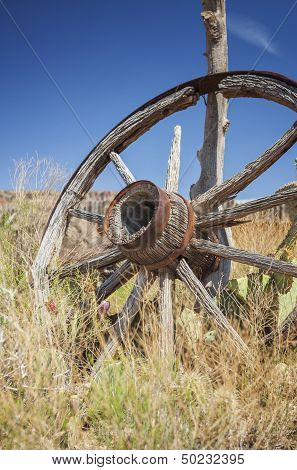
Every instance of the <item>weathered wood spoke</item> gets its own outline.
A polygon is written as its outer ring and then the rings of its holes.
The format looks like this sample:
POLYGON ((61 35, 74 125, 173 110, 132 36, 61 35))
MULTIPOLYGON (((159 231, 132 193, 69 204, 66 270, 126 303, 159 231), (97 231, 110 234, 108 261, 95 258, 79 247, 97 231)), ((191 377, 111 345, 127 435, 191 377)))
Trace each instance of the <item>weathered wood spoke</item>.
POLYGON ((267 344, 271 343, 274 339, 278 338, 286 339, 289 335, 292 330, 296 332, 297 330, 297 306, 295 306, 295 307, 285 320, 280 326, 279 330, 277 331, 273 331, 268 334, 263 338, 263 342, 267 344))
POLYGON ((197 228, 205 228, 215 226, 222 226, 241 218, 245 217, 251 214, 284 204, 297 198, 297 189, 293 188, 270 196, 261 198, 241 204, 237 207, 231 208, 216 212, 206 214, 197 218, 196 225, 197 228))
POLYGON ((208 240, 196 239, 191 239, 191 245, 199 252, 213 254, 213 255, 229 259, 244 264, 246 264, 257 267, 267 272, 275 272, 285 274, 290 276, 297 277, 297 265, 296 265, 283 261, 276 260, 271 257, 227 246, 212 242, 208 240))
POLYGON ((199 214, 202 206, 212 207, 222 203, 242 190, 269 168, 297 142, 297 122, 295 122, 293 126, 271 147, 255 161, 246 166, 244 170, 221 184, 213 187, 200 196, 192 200, 193 209, 199 214))
MULTIPOLYGON (((168 366, 173 359, 174 351, 174 329, 173 310, 175 290, 175 277, 169 268, 159 269, 159 276, 160 298, 159 302, 160 306, 161 328, 161 355, 166 361, 168 366)), ((174 134, 169 158, 165 187, 166 191, 177 192, 178 190, 179 175, 180 165, 181 127, 177 125, 174 129, 174 134)))
POLYGON ((130 280, 136 272, 136 268, 132 265, 130 261, 127 260, 114 272, 107 277, 96 290, 96 298, 98 302, 102 301, 112 294, 115 290, 130 280))
POLYGON ((181 135, 181 126, 175 126, 174 130, 174 134, 171 147, 170 155, 168 161, 167 175, 165 185, 165 189, 168 191, 177 192, 178 190, 179 177, 180 165, 180 157, 181 135))
POLYGON ((203 285, 200 281, 195 275, 184 258, 179 263, 177 267, 177 273, 182 281, 184 281, 190 290, 196 295, 198 300, 205 311, 215 322, 218 326, 228 332, 234 343, 237 348, 238 349, 243 352, 247 352, 248 348, 242 339, 223 314, 214 302, 203 285))
POLYGON ((92 213, 89 212, 84 210, 78 209, 70 209, 68 213, 71 216, 89 221, 90 222, 96 223, 100 226, 103 226, 104 222, 104 216, 100 214, 92 213))
POLYGON ((120 343, 124 341, 133 320, 141 308, 144 298, 144 291, 149 284, 152 275, 143 268, 141 268, 136 280, 135 284, 130 295, 126 301, 121 313, 119 313, 117 322, 113 325, 113 329, 110 334, 110 337, 103 351, 93 367, 92 373, 95 377, 99 371, 104 361, 113 357, 119 347, 120 343))
POLYGON ((160 287, 159 305, 161 321, 161 355, 166 362, 168 367, 173 359, 174 351, 174 326, 173 309, 175 294, 175 274, 167 268, 159 269, 159 289, 160 287))
POLYGON ((57 275, 62 278, 72 275, 78 272, 82 273, 86 273, 92 269, 97 269, 102 268, 113 265, 119 261, 123 260, 125 258, 122 252, 116 247, 108 250, 102 254, 96 257, 89 259, 80 261, 75 263, 62 266, 61 268, 51 272, 50 277, 57 275))
POLYGON ((129 169, 125 164, 119 155, 115 152, 111 152, 109 156, 115 167, 126 184, 127 185, 129 185, 135 181, 137 180, 135 178, 129 169))

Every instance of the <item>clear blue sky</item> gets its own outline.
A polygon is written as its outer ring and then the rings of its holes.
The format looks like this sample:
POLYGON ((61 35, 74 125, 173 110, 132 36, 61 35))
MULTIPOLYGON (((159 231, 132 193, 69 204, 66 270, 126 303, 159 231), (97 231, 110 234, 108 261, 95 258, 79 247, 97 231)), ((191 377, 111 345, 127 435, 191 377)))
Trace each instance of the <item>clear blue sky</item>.
MULTIPOLYGON (((3 0, 14 19, 65 95, 95 143, 122 118, 144 102, 178 83, 206 73, 204 29, 200 17, 201 5, 199 0, 153 0, 147 1, 125 0, 3 0)), ((1 105, 0 188, 11 188, 9 172, 15 160, 38 154, 60 163, 72 172, 94 145, 61 97, 1 4, 0 0, 1 72, 0 101, 1 105)), ((177 123, 182 126, 182 159, 180 191, 187 196, 190 185, 199 177, 199 165, 195 157, 196 150, 201 147, 205 106, 202 99, 196 107, 177 114, 159 124, 125 151, 123 157, 137 178, 150 179, 163 186, 173 128, 177 123)), ((268 147, 297 119, 293 112, 276 104, 260 100, 237 99, 232 102, 229 112, 231 126, 227 136, 225 166, 225 177, 229 177, 268 147)), ((247 1, 227 0, 227 9, 229 28, 229 69, 250 69, 294 3, 294 0, 251 0, 247 1)), ((293 10, 256 66, 260 70, 272 70, 297 79, 296 48, 297 6, 293 10)), ((258 181, 245 190, 240 196, 248 198, 268 194, 281 185, 297 178, 293 163, 297 151, 292 150, 258 181)), ((120 189, 120 185, 110 171, 106 170, 94 185, 95 189, 120 189)))

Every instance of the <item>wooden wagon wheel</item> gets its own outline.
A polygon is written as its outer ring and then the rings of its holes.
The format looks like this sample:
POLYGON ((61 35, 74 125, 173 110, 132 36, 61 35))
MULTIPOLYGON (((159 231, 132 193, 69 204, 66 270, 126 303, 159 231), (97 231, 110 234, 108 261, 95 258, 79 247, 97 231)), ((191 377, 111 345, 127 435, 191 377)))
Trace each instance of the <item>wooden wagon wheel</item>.
POLYGON ((223 183, 213 187, 190 202, 177 194, 178 186, 180 144, 180 128, 176 127, 169 161, 165 191, 149 181, 136 181, 121 159, 118 154, 163 118, 197 103, 199 96, 214 92, 222 93, 224 97, 247 97, 262 98, 276 102, 297 111, 297 83, 289 78, 271 72, 247 71, 236 71, 204 76, 174 87, 140 107, 121 122, 100 141, 78 168, 63 190, 49 219, 33 269, 37 306, 45 305, 49 294, 49 278, 48 269, 51 259, 59 253, 69 216, 80 217, 103 226, 106 234, 113 244, 113 248, 97 257, 62 267, 60 276, 69 276, 77 270, 84 272, 94 267, 103 268, 124 260, 119 269, 110 275, 97 290, 100 299, 105 298, 117 289, 131 273, 131 266, 136 265, 139 270, 135 285, 122 310, 106 348, 97 364, 97 368, 104 358, 112 356, 123 339, 131 322, 141 306, 142 290, 148 282, 152 272, 159 275, 161 320, 164 327, 164 355, 172 350, 172 295, 175 277, 179 277, 197 297, 201 306, 212 319, 231 336, 237 348, 246 352, 246 345, 216 305, 202 282, 209 270, 216 270, 222 258, 258 267, 268 272, 277 272, 297 277, 297 266, 265 256, 226 246, 217 239, 216 228, 237 224, 238 220, 250 214, 279 205, 296 198, 297 190, 293 189, 246 203, 234 208, 217 211, 217 207, 245 188, 279 159, 297 141, 297 128, 296 123, 270 148, 242 171, 223 183), (116 197, 104 215, 92 214, 75 208, 110 161, 114 164, 127 186, 116 197))

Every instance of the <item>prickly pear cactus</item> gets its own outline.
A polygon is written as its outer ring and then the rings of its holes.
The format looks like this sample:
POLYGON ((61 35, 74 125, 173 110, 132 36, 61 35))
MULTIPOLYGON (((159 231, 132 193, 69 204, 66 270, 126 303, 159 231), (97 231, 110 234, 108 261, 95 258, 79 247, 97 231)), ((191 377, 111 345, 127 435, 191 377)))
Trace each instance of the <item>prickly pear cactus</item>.
MULTIPOLYGON (((218 300, 221 309, 228 315, 236 316, 241 322, 245 319, 250 319, 253 314, 257 315, 258 326, 265 335, 273 329, 280 323, 284 321, 288 315, 294 308, 297 303, 297 279, 276 273, 269 275, 260 272, 250 274, 244 277, 230 280, 226 288, 220 296, 218 300), (261 312, 260 316, 256 313, 261 312)), ((286 236, 279 246, 275 254, 275 259, 292 262, 297 264, 297 201, 293 201, 287 205, 287 208, 291 222, 291 226, 286 236)), ((280 192, 297 186, 297 182, 292 182, 277 191, 280 192)))

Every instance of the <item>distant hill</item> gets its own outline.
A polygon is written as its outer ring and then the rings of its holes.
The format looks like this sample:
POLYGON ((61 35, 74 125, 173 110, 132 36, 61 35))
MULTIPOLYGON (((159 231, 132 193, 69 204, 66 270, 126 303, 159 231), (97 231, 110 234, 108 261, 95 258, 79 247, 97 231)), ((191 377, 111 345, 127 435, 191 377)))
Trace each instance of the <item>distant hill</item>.
MULTIPOLYGON (((92 254, 102 251, 103 247, 107 244, 107 240, 99 233, 96 225, 81 219, 71 217, 64 240, 62 250, 62 254, 63 258, 72 260, 76 259, 80 259, 92 254)), ((84 199, 80 203, 79 208, 94 213, 104 214, 108 206, 114 197, 116 193, 107 191, 99 192, 93 191, 88 193, 84 199)), ((20 196, 15 191, 5 190, 0 190, 0 217, 5 213, 10 213, 13 215, 20 205, 18 199, 20 196)), ((52 197, 46 198, 42 207, 45 222, 47 220, 58 196, 58 193, 51 193, 52 197)), ((27 199, 34 201, 34 192, 26 192, 21 197, 22 201, 27 199)))

